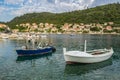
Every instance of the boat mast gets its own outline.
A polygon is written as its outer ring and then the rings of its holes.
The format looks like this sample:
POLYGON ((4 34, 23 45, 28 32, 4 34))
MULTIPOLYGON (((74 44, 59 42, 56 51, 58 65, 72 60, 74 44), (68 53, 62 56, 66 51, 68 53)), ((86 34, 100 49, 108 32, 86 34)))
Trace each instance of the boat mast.
POLYGON ((84 52, 86 52, 86 41, 85 39, 84 48, 84 52))
POLYGON ((33 37, 32 42, 32 47, 34 50, 35 46, 35 41, 33 37))

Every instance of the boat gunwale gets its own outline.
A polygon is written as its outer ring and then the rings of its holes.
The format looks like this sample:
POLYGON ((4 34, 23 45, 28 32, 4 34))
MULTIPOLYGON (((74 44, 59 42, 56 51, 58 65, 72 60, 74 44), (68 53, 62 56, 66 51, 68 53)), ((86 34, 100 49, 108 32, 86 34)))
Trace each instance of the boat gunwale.
MULTIPOLYGON (((111 50, 106 53, 93 55, 94 54, 90 54, 91 56, 86 55, 88 56, 82 56, 80 55, 81 56, 74 55, 70 55, 66 53, 69 52, 71 51, 67 51, 65 54, 64 52, 64 55, 75 57, 80 57, 78 58, 82 57, 81 58, 85 57, 83 58, 88 57, 101 57, 106 56, 111 54, 112 56, 113 52, 111 50)), ((87 54, 89 54, 88 52, 87 54)), ((83 52, 83 54, 84 54, 84 53, 83 52)))

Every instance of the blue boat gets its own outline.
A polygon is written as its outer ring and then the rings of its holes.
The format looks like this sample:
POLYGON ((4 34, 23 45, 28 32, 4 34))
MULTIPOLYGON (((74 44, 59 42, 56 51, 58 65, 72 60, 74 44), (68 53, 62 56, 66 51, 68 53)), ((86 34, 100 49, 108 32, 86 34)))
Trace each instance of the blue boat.
POLYGON ((52 47, 50 43, 48 43, 47 37, 43 38, 42 37, 38 45, 35 46, 35 42, 36 42, 34 37, 30 39, 32 40, 30 41, 32 44, 33 45, 30 44, 29 46, 28 40, 27 38, 27 42, 26 45, 21 47, 21 48, 16 50, 16 51, 19 57, 20 56, 27 56, 40 55, 51 53, 55 51, 56 50, 53 46, 52 47))
POLYGON ((56 49, 54 47, 50 46, 48 47, 41 48, 35 49, 20 49, 16 50, 16 51, 19 57, 20 56, 28 56, 37 55, 41 55, 50 53, 55 52, 56 49))

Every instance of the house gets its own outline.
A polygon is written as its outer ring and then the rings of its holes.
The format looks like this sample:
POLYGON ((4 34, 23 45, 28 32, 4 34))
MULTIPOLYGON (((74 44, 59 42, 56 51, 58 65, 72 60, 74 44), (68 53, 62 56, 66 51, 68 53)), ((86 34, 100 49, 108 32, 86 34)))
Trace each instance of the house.
POLYGON ((106 26, 106 30, 112 31, 110 30, 112 30, 112 27, 110 26, 106 26))
POLYGON ((115 23, 113 22, 108 22, 109 25, 113 25, 115 23))
POLYGON ((61 29, 67 31, 69 28, 69 24, 67 23, 65 23, 62 27, 61 29))
POLYGON ((0 24, 0 28, 5 28, 8 27, 4 24, 0 24))
POLYGON ((19 29, 13 29, 12 32, 15 33, 19 32, 19 29))

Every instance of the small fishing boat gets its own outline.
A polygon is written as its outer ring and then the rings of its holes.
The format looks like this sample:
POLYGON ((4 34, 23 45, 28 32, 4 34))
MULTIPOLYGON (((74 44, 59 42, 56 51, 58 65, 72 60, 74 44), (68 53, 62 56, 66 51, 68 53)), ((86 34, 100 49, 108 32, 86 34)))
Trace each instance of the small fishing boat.
POLYGON ((21 49, 17 49, 16 51, 19 57, 20 56, 27 56, 40 55, 46 54, 50 53, 55 52, 56 49, 52 46, 46 43, 44 43, 41 39, 41 41, 35 49, 35 41, 36 40, 32 39, 32 45, 33 43, 32 47, 33 46, 32 48, 28 48, 27 46, 22 46, 21 49))
POLYGON ((9 38, 9 34, 1 33, 3 34, 0 34, 2 39, 8 39, 9 38))
POLYGON ((105 49, 107 48, 103 49, 98 49, 87 51, 86 50, 86 40, 85 42, 84 51, 66 51, 66 48, 63 48, 63 49, 64 56, 66 63, 70 64, 73 63, 92 63, 101 62, 106 60, 110 58, 114 52, 112 48, 110 49, 105 49))
POLYGON ((20 56, 28 56, 37 55, 41 55, 54 52, 55 50, 55 48, 51 46, 49 46, 47 47, 34 49, 22 49, 16 50, 16 51, 19 57, 20 56))
POLYGON ((2 36, 2 39, 8 39, 10 37, 6 36, 2 36))

